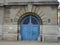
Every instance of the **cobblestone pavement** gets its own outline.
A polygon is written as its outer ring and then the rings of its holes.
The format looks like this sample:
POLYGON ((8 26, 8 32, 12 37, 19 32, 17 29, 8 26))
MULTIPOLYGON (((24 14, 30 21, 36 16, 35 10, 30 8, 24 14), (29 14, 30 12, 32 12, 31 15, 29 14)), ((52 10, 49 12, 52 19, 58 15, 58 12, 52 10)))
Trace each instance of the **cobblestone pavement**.
POLYGON ((0 45, 60 45, 60 43, 51 43, 53 42, 49 43, 45 42, 45 43, 38 42, 30 41, 0 41, 0 45))

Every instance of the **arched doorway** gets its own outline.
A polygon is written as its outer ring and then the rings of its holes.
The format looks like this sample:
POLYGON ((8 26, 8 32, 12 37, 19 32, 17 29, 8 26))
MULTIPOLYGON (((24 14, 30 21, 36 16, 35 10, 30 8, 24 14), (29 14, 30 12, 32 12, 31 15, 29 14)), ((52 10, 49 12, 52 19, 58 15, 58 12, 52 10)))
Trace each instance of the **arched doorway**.
POLYGON ((28 15, 24 17, 21 22, 20 25, 21 30, 20 31, 21 36, 21 40, 37 40, 39 36, 40 32, 40 22, 39 18, 34 15, 28 15))

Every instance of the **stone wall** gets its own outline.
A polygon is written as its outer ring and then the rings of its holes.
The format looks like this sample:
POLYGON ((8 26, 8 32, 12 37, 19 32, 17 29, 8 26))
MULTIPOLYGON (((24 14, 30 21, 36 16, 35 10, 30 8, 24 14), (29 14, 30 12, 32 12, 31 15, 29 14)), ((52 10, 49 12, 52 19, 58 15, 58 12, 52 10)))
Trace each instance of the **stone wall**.
POLYGON ((60 28, 60 7, 58 10, 58 24, 60 28))
POLYGON ((50 41, 51 43, 52 41, 55 42, 56 41, 57 43, 58 37, 57 39, 58 33, 58 26, 56 25, 42 25, 42 30, 44 31, 42 31, 44 35, 44 40, 48 42, 50 41))
POLYGON ((0 3, 4 3, 4 0, 0 0, 0 3))
MULTIPOLYGON (((32 12, 35 13, 40 16, 41 20, 42 18, 43 25, 57 25, 57 7, 55 6, 34 6, 31 5, 27 6, 9 6, 5 7, 5 11, 4 20, 4 24, 3 37, 4 40, 17 40, 17 38, 18 34, 20 39, 21 38, 20 33, 17 33, 19 29, 20 32, 20 26, 18 25, 18 21, 19 17, 21 21, 22 16, 21 18, 22 14, 24 16, 23 14, 28 12, 32 12), (49 20, 50 20, 50 21, 49 22, 49 20)), ((47 33, 49 32, 55 34, 59 33, 58 32, 58 31, 57 27, 48 27, 48 26, 45 28, 39 29, 41 30, 41 33, 43 29, 46 30, 47 28, 48 31, 43 31, 47 33), (50 28, 51 28, 51 29, 50 30, 50 28), (56 28, 56 29, 55 30, 55 28, 56 28)), ((55 37, 55 39, 56 39, 56 38, 55 37)))
POLYGON ((35 13, 41 17, 39 18, 41 18, 44 25, 46 24, 57 25, 58 21, 57 14, 57 7, 55 6, 31 6, 30 4, 30 8, 27 6, 19 6, 15 7, 17 6, 12 6, 5 8, 4 23, 4 24, 13 25, 17 25, 17 22, 19 18, 22 19, 20 17, 24 14, 28 12, 32 12, 35 13))
POLYGON ((2 38, 3 29, 3 25, 4 15, 4 7, 0 7, 0 41, 2 38))

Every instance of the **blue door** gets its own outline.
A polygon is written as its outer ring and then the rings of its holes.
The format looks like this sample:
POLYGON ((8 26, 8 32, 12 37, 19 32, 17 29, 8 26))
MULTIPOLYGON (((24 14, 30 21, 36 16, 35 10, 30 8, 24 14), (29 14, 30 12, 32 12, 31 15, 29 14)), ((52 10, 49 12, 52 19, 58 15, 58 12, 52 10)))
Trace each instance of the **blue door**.
POLYGON ((40 33, 40 23, 38 19, 39 18, 37 18, 34 16, 27 16, 24 18, 23 19, 21 23, 21 40, 37 40, 40 33))

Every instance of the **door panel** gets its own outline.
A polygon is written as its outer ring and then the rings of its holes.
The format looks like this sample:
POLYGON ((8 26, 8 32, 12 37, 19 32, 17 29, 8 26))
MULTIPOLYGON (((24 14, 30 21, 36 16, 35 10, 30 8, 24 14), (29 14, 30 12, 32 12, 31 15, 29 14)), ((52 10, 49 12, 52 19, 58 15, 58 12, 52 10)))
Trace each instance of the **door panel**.
POLYGON ((22 39, 26 40, 27 34, 27 27, 23 25, 22 26, 21 36, 22 40, 24 40, 22 39), (24 37, 23 38, 23 36, 24 36, 24 37))
POLYGON ((24 40, 37 40, 40 32, 40 28, 38 27, 40 27, 38 21, 35 17, 31 16, 27 16, 29 17, 24 18, 21 24, 21 39, 24 40))
POLYGON ((37 40, 39 35, 39 30, 36 29, 39 29, 38 26, 33 26, 32 31, 32 38, 33 40, 37 40))

